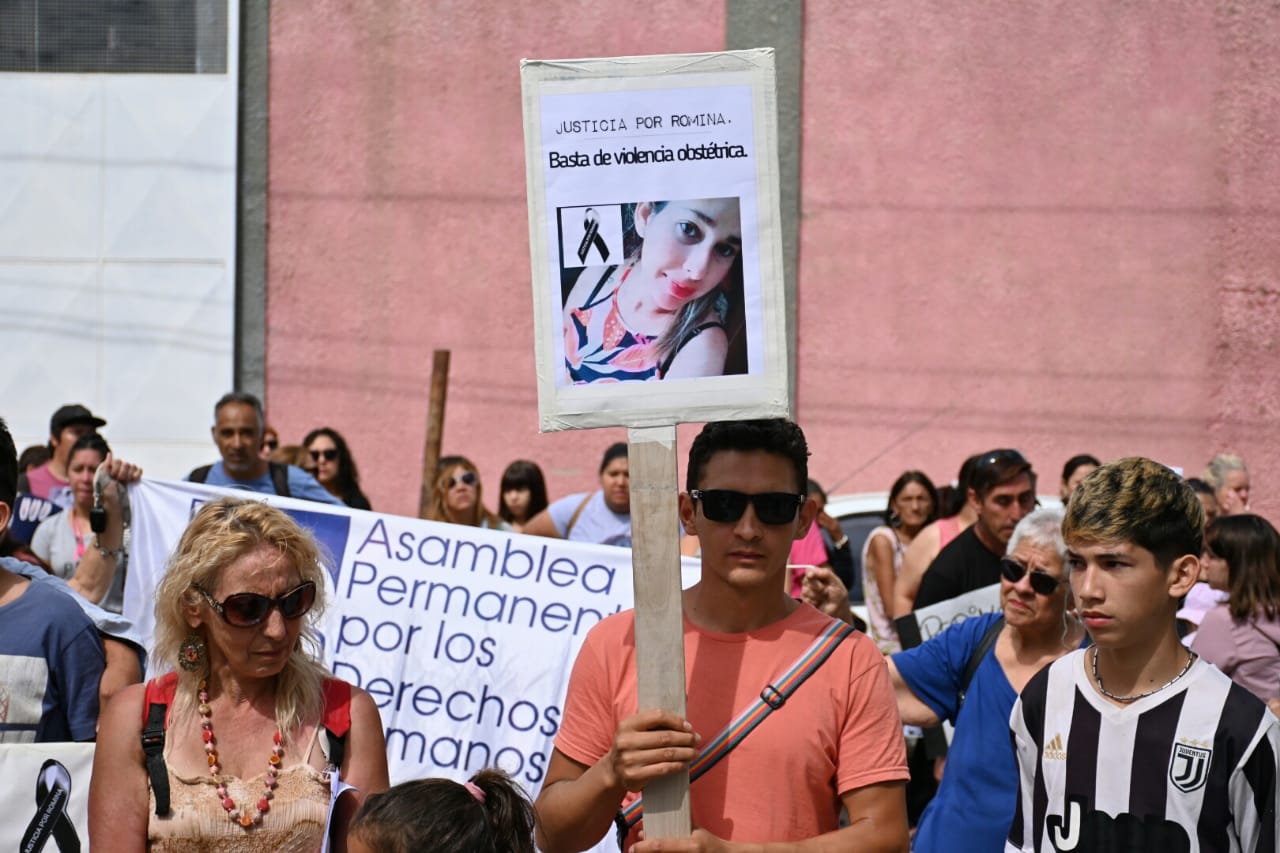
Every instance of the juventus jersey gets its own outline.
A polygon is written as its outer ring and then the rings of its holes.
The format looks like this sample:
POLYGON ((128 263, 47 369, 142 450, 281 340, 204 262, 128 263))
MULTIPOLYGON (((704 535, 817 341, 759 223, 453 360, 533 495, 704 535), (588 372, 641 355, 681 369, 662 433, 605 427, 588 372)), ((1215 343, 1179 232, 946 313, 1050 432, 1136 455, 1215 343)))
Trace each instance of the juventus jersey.
POLYGON ((1149 851, 1156 853, 1271 853, 1277 850, 1278 808, 1277 770, 1280 759, 1280 724, 1258 699, 1201 658, 1172 686, 1123 707, 1110 703, 1088 682, 1086 649, 1059 659, 1031 679, 1014 707, 1010 722, 1020 773, 1019 797, 1005 853, 1065 851, 1149 851))

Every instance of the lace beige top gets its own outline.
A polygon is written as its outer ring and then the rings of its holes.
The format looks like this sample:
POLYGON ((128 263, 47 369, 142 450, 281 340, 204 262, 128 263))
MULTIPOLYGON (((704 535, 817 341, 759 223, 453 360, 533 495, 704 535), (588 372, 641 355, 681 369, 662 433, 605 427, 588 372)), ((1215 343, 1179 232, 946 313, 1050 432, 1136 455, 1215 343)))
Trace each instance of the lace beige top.
MULTIPOLYGON (((163 818, 155 815, 154 793, 149 794, 148 850, 154 853, 263 853, 278 851, 285 853, 317 853, 321 847, 330 804, 329 775, 301 762, 280 771, 274 798, 260 825, 246 829, 230 819, 215 792, 216 782, 211 776, 183 777, 168 769, 170 785, 170 814, 163 818)), ((247 779, 223 775, 221 779, 232 799, 252 809, 261 795, 265 772, 247 779)))

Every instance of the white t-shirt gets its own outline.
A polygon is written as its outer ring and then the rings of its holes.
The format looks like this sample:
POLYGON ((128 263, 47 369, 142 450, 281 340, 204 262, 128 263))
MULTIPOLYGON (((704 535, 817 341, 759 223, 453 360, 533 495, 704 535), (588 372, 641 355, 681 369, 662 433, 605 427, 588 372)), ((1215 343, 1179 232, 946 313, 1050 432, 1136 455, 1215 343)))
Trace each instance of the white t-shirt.
POLYGON ((563 538, 573 541, 627 547, 631 547, 631 521, 629 513, 616 513, 609 509, 603 498, 603 491, 599 490, 592 493, 578 493, 559 499, 549 506, 548 511, 557 531, 563 538), (570 529, 569 525, 575 513, 579 514, 570 529))

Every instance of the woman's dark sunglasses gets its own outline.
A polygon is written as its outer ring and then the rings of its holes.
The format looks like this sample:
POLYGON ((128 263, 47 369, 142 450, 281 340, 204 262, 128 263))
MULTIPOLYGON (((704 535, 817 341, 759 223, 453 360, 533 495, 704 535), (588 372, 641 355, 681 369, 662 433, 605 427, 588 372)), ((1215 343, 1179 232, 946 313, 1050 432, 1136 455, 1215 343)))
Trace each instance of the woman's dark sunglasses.
POLYGON ((310 450, 308 451, 312 460, 318 462, 322 457, 328 461, 335 461, 338 456, 338 452, 336 448, 328 448, 321 450, 310 450))
POLYGON ((458 477, 450 477, 448 483, 448 488, 453 488, 460 482, 469 486, 474 486, 477 482, 478 478, 474 472, 466 471, 458 477))
MULTIPOLYGON (((1029 581, 1034 592, 1043 596, 1052 596, 1057 590, 1060 585, 1067 582, 1065 578, 1056 578, 1041 570, 1031 570, 1029 581)), ((1000 561, 1002 577, 1012 583, 1018 583, 1028 572, 1028 566, 1006 557, 1000 561)))
POLYGON ((285 619, 296 619, 306 614, 313 606, 316 595, 316 583, 308 581, 274 599, 255 593, 238 593, 229 596, 221 602, 216 601, 207 591, 198 586, 194 587, 220 615, 226 623, 235 627, 252 627, 264 621, 273 609, 278 608, 285 619))
POLYGON ((756 516, 762 523, 774 525, 786 524, 793 521, 800 506, 805 501, 805 495, 792 493, 776 492, 749 494, 733 490, 690 490, 689 495, 696 502, 701 502, 703 514, 710 521, 725 523, 737 522, 742 516, 749 502, 754 508, 756 516))

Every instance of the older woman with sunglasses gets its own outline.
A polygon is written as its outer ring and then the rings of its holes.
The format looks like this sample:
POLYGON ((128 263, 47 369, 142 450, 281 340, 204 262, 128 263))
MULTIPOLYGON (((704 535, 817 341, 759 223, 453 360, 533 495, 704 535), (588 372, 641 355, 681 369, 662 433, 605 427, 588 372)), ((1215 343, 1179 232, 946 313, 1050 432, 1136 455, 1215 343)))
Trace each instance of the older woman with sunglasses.
POLYGON ((510 531, 512 526, 483 506, 482 488, 477 468, 468 458, 456 455, 443 457, 437 467, 437 475, 426 516, 428 520, 510 531))
POLYGON ((366 692, 331 677, 319 661, 317 637, 306 617, 323 603, 323 574, 315 541, 284 512, 262 503, 222 499, 205 504, 192 519, 156 592, 156 633, 153 663, 177 670, 119 693, 101 717, 89 798, 89 824, 93 851, 162 851, 319 850, 324 839, 333 772, 360 791, 340 801, 333 815, 330 849, 346 851, 346 827, 360 799, 389 787, 385 745, 378 710, 366 692), (152 750, 144 753, 144 732, 152 750))
POLYGON ((889 670, 904 723, 929 727, 947 719, 956 727, 939 791, 921 816, 913 845, 913 851, 1001 851, 1016 807, 1019 775, 1009 736, 1009 717, 1018 694, 1035 672, 1083 644, 1085 628, 1068 610, 1070 591, 1067 583, 1061 509, 1040 509, 1021 519, 1011 536, 1001 566, 1001 612, 970 617, 917 647, 891 656, 889 670))

